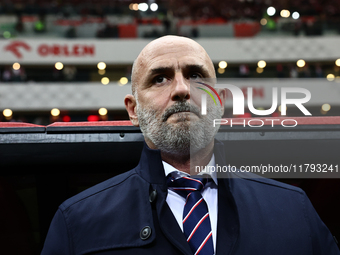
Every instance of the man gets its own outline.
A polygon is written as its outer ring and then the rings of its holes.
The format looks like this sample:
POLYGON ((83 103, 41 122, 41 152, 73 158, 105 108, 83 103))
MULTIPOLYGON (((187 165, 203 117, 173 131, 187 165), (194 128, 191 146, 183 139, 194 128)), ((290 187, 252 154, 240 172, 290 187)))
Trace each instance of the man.
MULTIPOLYGON (((168 254, 285 254, 340 254, 331 234, 316 213, 304 192, 297 188, 267 179, 244 178, 235 174, 223 179, 213 172, 207 178, 194 179, 190 175, 190 165, 193 161, 201 166, 226 165, 222 145, 213 138, 216 130, 210 128, 212 118, 221 118, 224 107, 223 103, 216 106, 209 101, 208 106, 209 114, 201 115, 199 109, 201 96, 190 84, 209 78, 215 78, 214 67, 208 55, 200 45, 190 39, 173 36, 166 36, 153 41, 144 48, 134 63, 132 75, 132 94, 125 97, 125 104, 132 123, 140 127, 145 138, 145 144, 139 164, 135 169, 106 181, 87 190, 64 202, 59 208, 51 224, 42 254, 168 254), (197 187, 185 186, 189 182, 197 187)), ((218 94, 223 100, 226 93, 222 90, 218 94)))

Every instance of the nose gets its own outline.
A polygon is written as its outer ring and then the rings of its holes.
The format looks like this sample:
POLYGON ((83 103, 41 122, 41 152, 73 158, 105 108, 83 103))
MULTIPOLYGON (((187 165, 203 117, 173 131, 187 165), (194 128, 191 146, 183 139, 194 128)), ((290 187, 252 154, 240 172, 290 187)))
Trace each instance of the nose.
POLYGON ((175 74, 174 83, 174 89, 173 89, 171 97, 173 101, 178 101, 189 100, 190 98, 190 81, 186 79, 185 78, 182 73, 177 73, 175 74))

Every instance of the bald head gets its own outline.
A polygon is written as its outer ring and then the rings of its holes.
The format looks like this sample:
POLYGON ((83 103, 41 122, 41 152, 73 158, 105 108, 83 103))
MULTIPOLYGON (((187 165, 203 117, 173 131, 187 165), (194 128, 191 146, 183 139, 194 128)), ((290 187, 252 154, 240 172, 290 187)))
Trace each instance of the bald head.
POLYGON ((191 61, 191 65, 204 65, 204 67, 207 71, 209 77, 205 78, 215 78, 215 70, 212 62, 210 58, 203 47, 193 40, 185 37, 175 36, 164 36, 152 41, 147 45, 146 45, 137 58, 133 64, 131 80, 132 86, 132 91, 134 95, 140 81, 147 73, 148 69, 157 63, 162 62, 169 62, 169 58, 173 60, 171 64, 173 64, 176 59, 178 64, 187 56, 186 62, 191 61))

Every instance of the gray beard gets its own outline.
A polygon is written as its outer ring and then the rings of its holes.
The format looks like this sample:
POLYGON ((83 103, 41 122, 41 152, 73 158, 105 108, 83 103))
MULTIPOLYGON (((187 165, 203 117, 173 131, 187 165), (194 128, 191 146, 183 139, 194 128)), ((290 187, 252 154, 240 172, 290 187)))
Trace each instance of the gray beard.
POLYGON ((150 140, 158 149, 165 153, 175 155, 187 155, 194 154, 200 150, 205 148, 213 139, 219 128, 219 126, 213 127, 213 120, 222 118, 222 109, 211 102, 207 107, 208 114, 203 116, 200 113, 200 109, 186 101, 180 101, 167 109, 162 116, 157 116, 157 110, 150 108, 142 108, 136 99, 137 103, 137 114, 141 130, 145 138, 150 140), (186 114, 179 114, 179 122, 175 124, 165 122, 171 114, 181 112, 187 112, 189 111, 197 115, 200 119, 197 121, 189 121, 190 117, 186 114))

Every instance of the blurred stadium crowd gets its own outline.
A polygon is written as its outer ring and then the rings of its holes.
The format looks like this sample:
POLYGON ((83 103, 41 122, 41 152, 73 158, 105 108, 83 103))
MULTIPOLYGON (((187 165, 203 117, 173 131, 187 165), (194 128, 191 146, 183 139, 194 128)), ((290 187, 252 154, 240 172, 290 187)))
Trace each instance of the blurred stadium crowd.
MULTIPOLYGON (((340 6, 336 0, 327 0, 323 1, 315 0, 287 0, 283 1, 273 0, 237 0, 221 1, 213 0, 187 1, 183 0, 157 1, 151 0, 147 2, 126 0, 115 1, 103 0, 96 1, 92 0, 53 1, 37 0, 24 1, 20 0, 8 1, 0 1, 0 16, 14 16, 16 21, 14 36, 27 36, 27 23, 32 23, 35 33, 42 34, 53 31, 61 36, 69 38, 82 37, 113 38, 128 36, 118 30, 120 24, 164 25, 164 29, 154 29, 137 33, 134 37, 157 37, 167 33, 180 34, 195 37, 205 37, 194 25, 190 32, 183 32, 180 27, 184 24, 196 25, 205 24, 225 24, 229 22, 255 22, 262 26, 262 30, 288 32, 295 35, 302 33, 306 35, 321 35, 325 32, 330 31, 338 34, 340 30, 340 6), (84 22, 102 24, 96 27, 96 33, 83 35, 79 28, 84 22), (63 26, 68 28, 58 30, 53 27, 63 26), (269 13, 267 8, 271 8, 275 12, 269 13), (289 11, 284 13, 281 11, 289 11)), ((11 33, 2 35, 6 38, 11 37, 11 33)), ((253 35, 258 34, 259 29, 253 35)))
MULTIPOLYGON (((274 0, 230 0, 226 1, 212 0, 202 0, 198 1, 194 0, 159 0, 157 1, 149 1, 149 3, 157 3, 161 12, 166 12, 171 11, 175 17, 183 19, 191 18, 193 19, 216 18, 221 18, 227 21, 243 19, 260 20, 263 14, 268 7, 272 6, 277 9, 287 9, 292 12, 297 11, 302 16, 316 16, 328 20, 334 19, 339 20, 340 12, 340 7, 337 0, 326 0, 322 1, 314 0, 286 0, 282 1, 274 0)), ((6 0, 0 2, 0 14, 11 14, 26 15, 49 14, 62 15, 65 17, 76 15, 86 16, 91 15, 102 17, 106 15, 132 15, 129 8, 129 4, 137 3, 141 3, 142 1, 121 0, 117 1, 103 0, 73 0, 69 1, 57 0, 52 1, 42 0, 31 0, 27 1, 21 0, 6 0)))
MULTIPOLYGON (((196 38, 219 37, 245 37, 283 35, 307 36, 336 35, 340 33, 340 6, 337 0, 287 0, 283 1, 265 0, 231 0, 225 1, 209 0, 162 0, 145 2, 129 0, 110 1, 106 0, 74 0, 70 1, 56 0, 52 1, 40 0, 6 0, 0 2, 0 33, 4 39, 33 38, 156 38, 166 34, 176 34, 196 38), (289 12, 287 16, 279 10, 285 10, 289 12)), ((298 69, 294 63, 279 63, 268 65, 265 73, 258 72, 256 64, 250 65, 243 63, 229 67, 229 72, 225 73, 221 69, 217 76, 225 78, 248 77, 263 77, 294 78, 325 77, 328 70, 333 67, 332 63, 314 63, 298 69)), ((33 66, 21 67, 20 71, 7 66, 0 66, 0 79, 5 82, 18 81, 34 81, 38 82, 47 81, 91 81, 91 70, 86 67, 69 66, 60 72, 52 67, 41 73, 39 68, 33 66)), ((120 72, 129 76, 130 66, 118 68, 120 72)), ((118 72, 115 66, 113 72, 118 72)))

